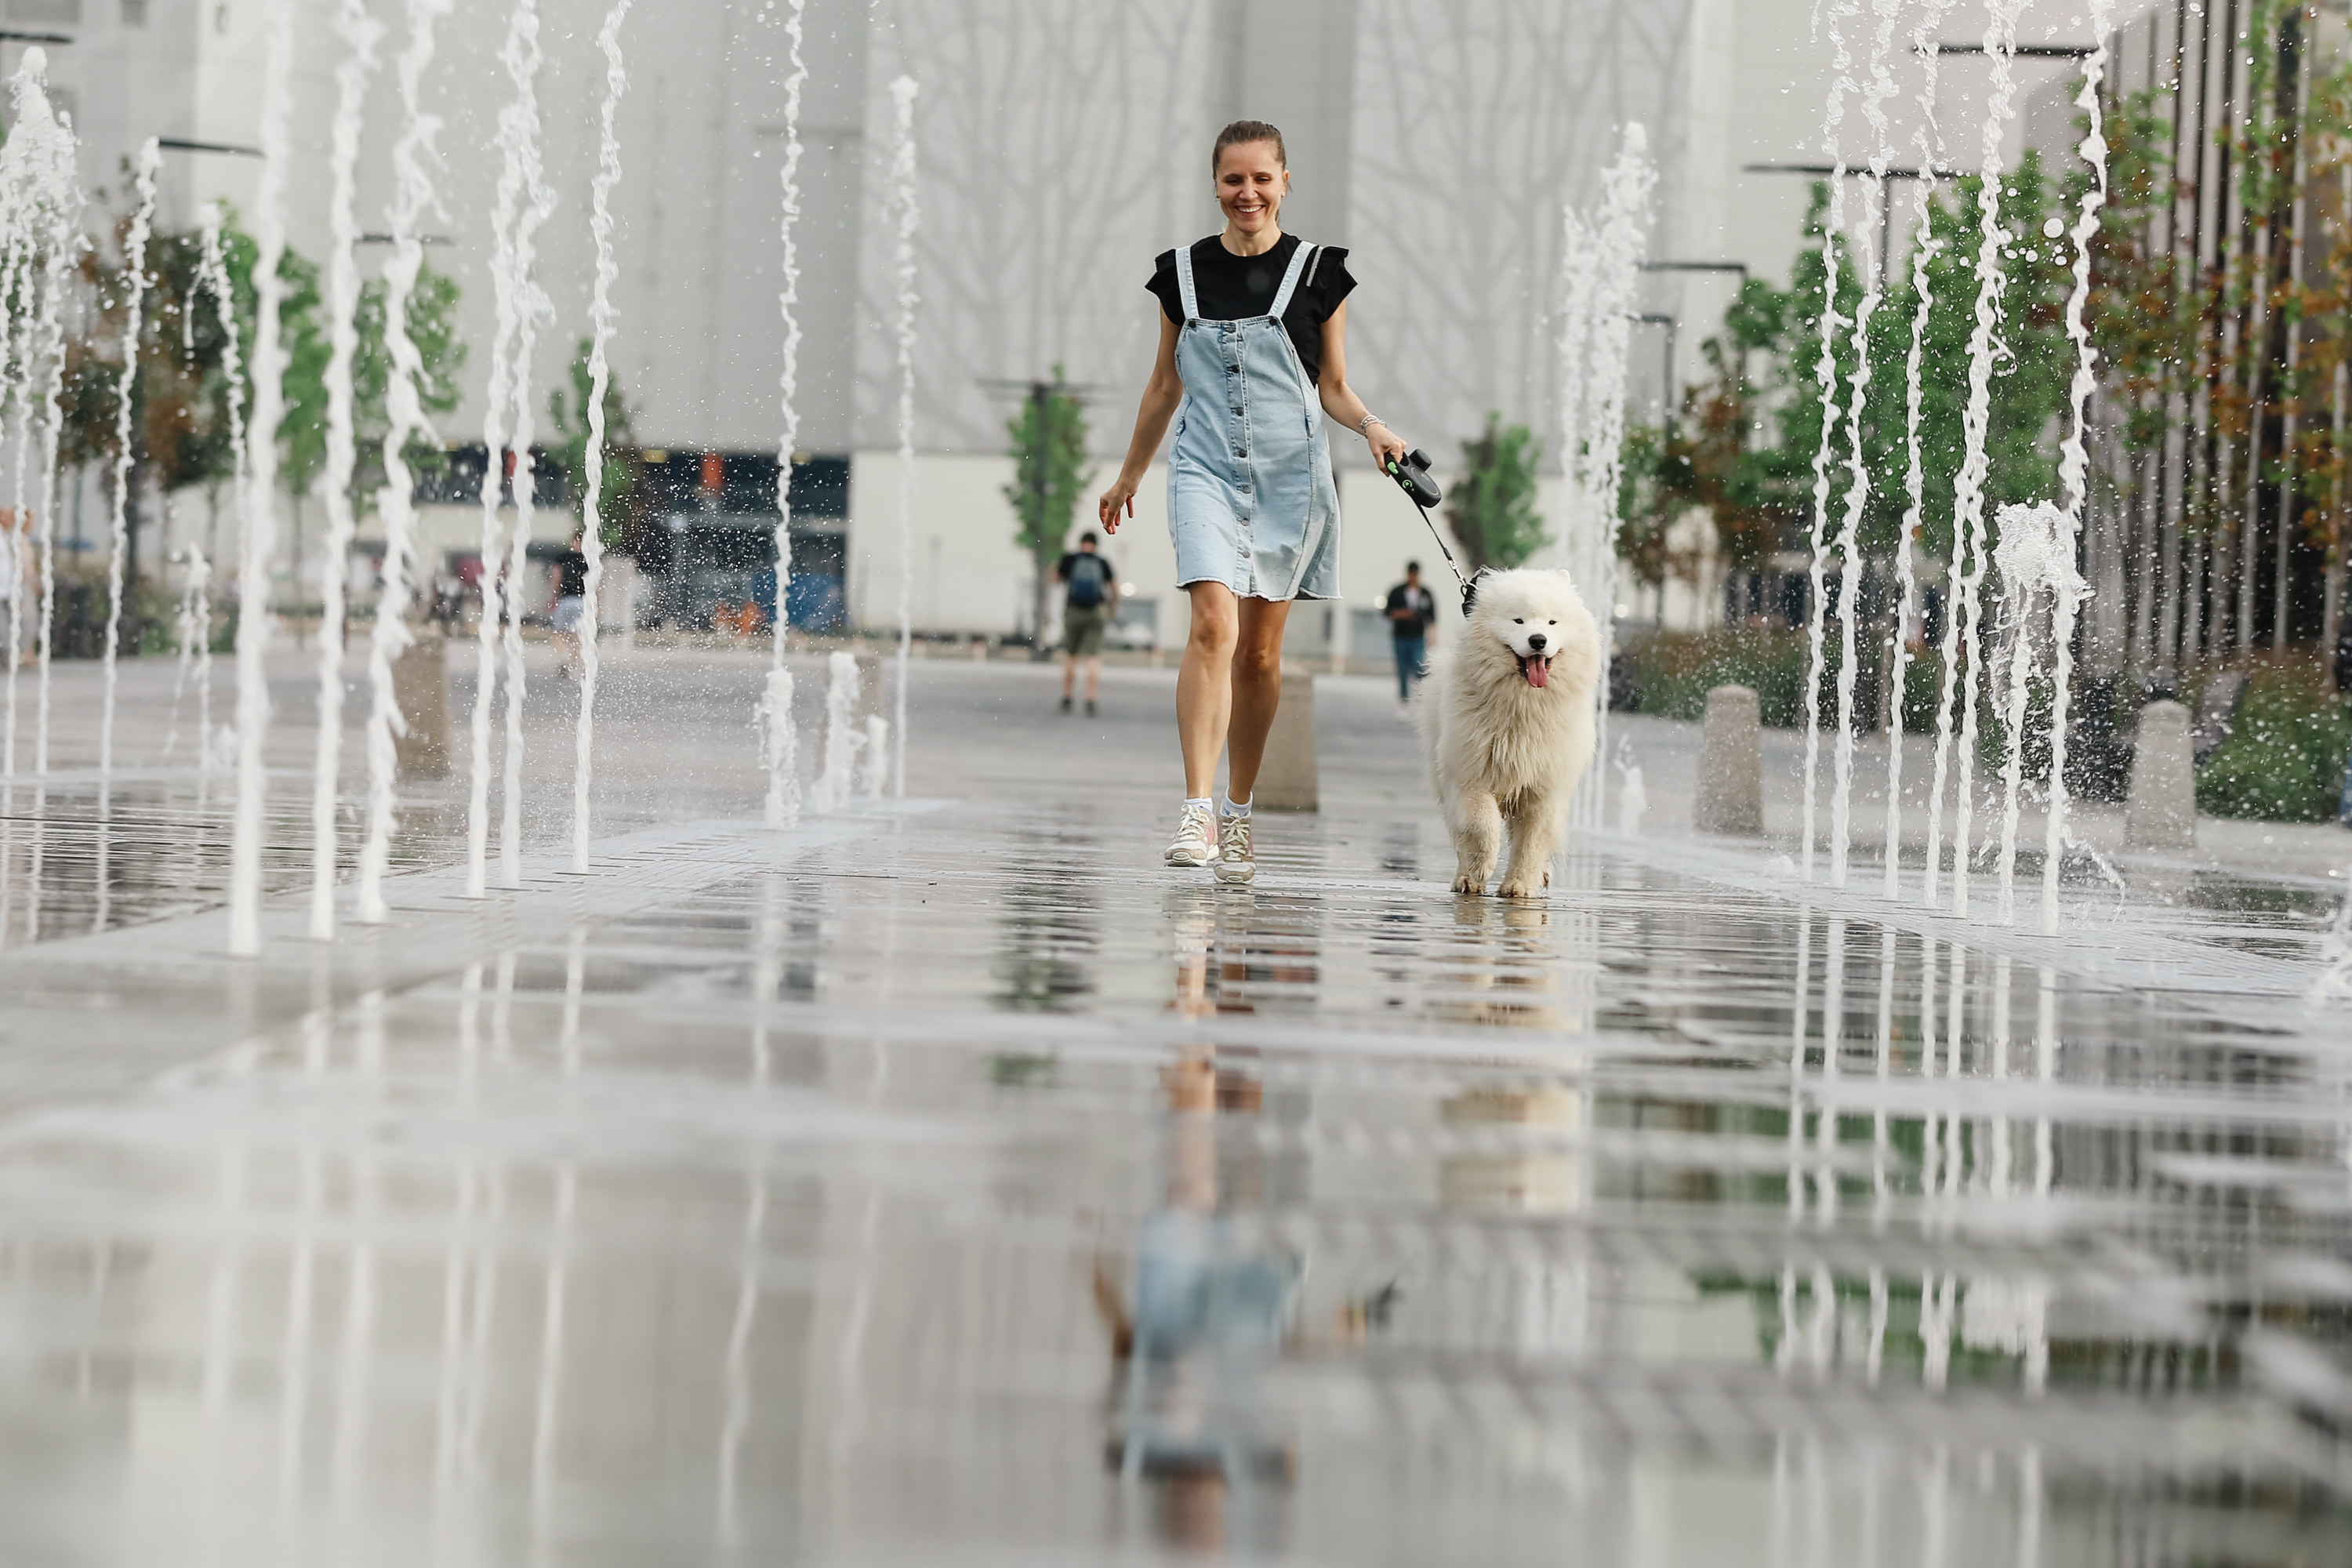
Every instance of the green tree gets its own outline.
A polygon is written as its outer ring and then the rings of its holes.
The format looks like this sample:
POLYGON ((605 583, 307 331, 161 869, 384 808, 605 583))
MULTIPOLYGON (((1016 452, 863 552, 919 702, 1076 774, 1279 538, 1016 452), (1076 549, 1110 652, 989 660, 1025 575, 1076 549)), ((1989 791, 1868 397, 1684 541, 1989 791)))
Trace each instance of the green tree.
POLYGON ((1038 382, 1007 426, 1016 478, 1002 490, 1016 519, 1015 540, 1031 556, 1034 566, 1033 625, 1041 639, 1045 623, 1052 569, 1066 548, 1082 497, 1095 477, 1086 451, 1088 429, 1080 399, 1066 388, 1062 365, 1055 365, 1052 383, 1038 382))
MULTIPOLYGON (((1826 396, 1819 376, 1822 311, 1827 278, 1827 186, 1816 184, 1788 289, 1748 279, 1704 349, 1714 374, 1685 392, 1684 416, 1674 434, 1629 447, 1629 459, 1650 469, 1640 495, 1708 508, 1727 565, 1753 567, 1775 551, 1810 550, 1815 460, 1827 406, 1834 402, 1828 531, 1842 524, 1853 432, 1848 424, 1861 348, 1851 328, 1863 297, 1850 248, 1842 248, 1835 308, 1841 321, 1826 396)), ((2030 151, 2000 187, 2004 284, 1997 300, 2004 351, 1994 363, 1987 437, 1987 517, 2005 502, 2052 499, 2057 489, 2057 421, 2065 410, 2074 362, 2063 321, 2070 267, 2065 244, 2044 236, 2059 205, 2038 154, 2030 151)), ((1927 317, 1924 332, 1920 428, 1924 512, 1916 543, 1934 559, 1949 559, 1955 480, 1963 458, 1969 336, 1973 330, 1982 182, 1961 178, 1928 206, 1927 317)), ((1860 534, 1865 554, 1891 553, 1907 505, 1907 357, 1918 296, 1908 265, 1898 262, 1869 327, 1873 375, 1862 414, 1862 458, 1871 484, 1860 534)))
MULTIPOLYGON (((614 377, 608 376, 604 400, 604 437, 600 501, 601 537, 607 547, 618 547, 635 537, 644 495, 641 456, 634 436, 633 417, 614 377)), ((564 438, 551 452, 565 475, 568 505, 584 518, 590 430, 586 414, 593 390, 589 359, 593 340, 583 337, 570 368, 571 394, 559 388, 550 394, 549 409, 553 429, 564 438)))
MULTIPOLYGON (((353 363, 354 423, 358 445, 352 484, 355 508, 362 516, 373 509, 384 482, 382 443, 390 427, 388 399, 393 367, 385 330, 386 289, 380 279, 362 286, 354 314, 358 342, 353 363)), ((417 391, 425 416, 447 415, 457 407, 462 397, 457 379, 467 361, 467 345, 457 338, 456 315, 460 291, 455 279, 422 265, 412 288, 406 312, 408 336, 417 349, 422 374, 417 391)), ((440 443, 423 434, 412 438, 402 454, 413 477, 440 472, 447 464, 446 454, 440 443)))
POLYGON ((1541 447, 1526 425, 1504 426, 1499 413, 1490 411, 1483 434, 1462 444, 1464 469, 1450 489, 1444 514, 1471 572, 1488 567, 1506 570, 1519 566, 1549 541, 1536 502, 1541 447))

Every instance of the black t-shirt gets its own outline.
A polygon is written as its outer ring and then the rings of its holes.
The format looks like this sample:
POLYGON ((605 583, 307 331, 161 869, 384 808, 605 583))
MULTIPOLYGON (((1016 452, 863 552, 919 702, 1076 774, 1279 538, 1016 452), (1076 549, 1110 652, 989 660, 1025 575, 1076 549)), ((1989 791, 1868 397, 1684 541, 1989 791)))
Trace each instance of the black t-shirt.
POLYGON ((1070 552, 1062 557, 1056 568, 1056 578, 1068 586, 1066 604, 1076 608, 1101 608, 1109 602, 1116 581, 1115 572, 1106 557, 1099 552, 1070 552))
POLYGON ((569 550, 556 557, 557 598, 584 597, 586 586, 587 562, 583 553, 576 550, 569 550))
MULTIPOLYGON (((1264 254, 1241 258, 1225 249, 1219 236, 1206 237, 1191 247, 1196 300, 1202 320, 1233 321, 1265 315, 1301 240, 1286 234, 1264 254)), ((1309 259, 1282 321, 1310 382, 1319 383, 1322 326, 1357 285, 1346 266, 1348 252, 1345 247, 1322 247, 1309 259)), ((1174 249, 1160 254, 1147 289, 1159 298, 1168 320, 1181 325, 1183 314, 1174 249)))
POLYGON ((1408 639, 1425 636, 1427 626, 1436 619, 1434 602, 1425 586, 1416 587, 1401 583, 1391 589, 1386 598, 1384 607, 1391 615, 1390 623, 1392 636, 1400 639, 1408 639), (1410 616, 1398 616, 1399 611, 1412 611, 1410 616))

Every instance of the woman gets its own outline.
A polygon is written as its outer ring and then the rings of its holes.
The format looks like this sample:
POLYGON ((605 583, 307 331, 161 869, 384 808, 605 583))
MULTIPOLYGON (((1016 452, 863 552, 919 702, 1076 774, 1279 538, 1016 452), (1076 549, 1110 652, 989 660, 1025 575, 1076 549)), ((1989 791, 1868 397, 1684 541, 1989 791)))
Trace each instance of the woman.
POLYGON ((1178 680, 1178 715, 1186 792, 1167 864, 1191 868, 1213 863, 1219 880, 1246 884, 1255 873, 1250 813, 1255 778, 1279 699, 1282 636, 1292 600, 1336 597, 1339 513, 1327 440, 1315 406, 1366 438, 1377 467, 1403 455, 1408 446, 1366 408, 1347 384, 1344 352, 1347 295, 1353 289, 1344 250, 1315 247, 1282 233, 1278 212, 1290 184, 1283 140, 1274 125, 1244 120, 1225 127, 1212 150, 1215 193, 1227 220, 1223 233, 1161 256, 1150 285, 1163 312, 1158 354, 1121 474, 1098 502, 1101 525, 1110 534, 1133 513, 1134 494, 1174 416, 1177 437, 1169 468, 1169 506, 1180 584, 1192 599, 1191 629, 1178 680), (1211 793, 1219 755, 1229 751, 1226 800, 1213 815, 1211 793))

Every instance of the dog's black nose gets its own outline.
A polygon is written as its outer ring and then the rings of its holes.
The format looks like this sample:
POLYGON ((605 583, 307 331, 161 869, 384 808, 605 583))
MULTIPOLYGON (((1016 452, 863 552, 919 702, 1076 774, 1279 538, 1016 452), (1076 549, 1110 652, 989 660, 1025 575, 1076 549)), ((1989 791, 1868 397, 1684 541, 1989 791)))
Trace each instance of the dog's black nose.
POLYGON ((1528 641, 1530 651, 1539 651, 1547 647, 1547 635, 1542 633, 1535 633, 1529 635, 1528 641))

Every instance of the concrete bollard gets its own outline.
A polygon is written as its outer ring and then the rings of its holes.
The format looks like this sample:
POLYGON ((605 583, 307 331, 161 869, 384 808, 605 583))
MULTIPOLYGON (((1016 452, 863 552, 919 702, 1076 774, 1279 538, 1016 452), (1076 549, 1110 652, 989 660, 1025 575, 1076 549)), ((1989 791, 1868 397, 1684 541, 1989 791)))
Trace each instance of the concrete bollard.
POLYGON ((2160 700, 2147 703, 2140 712, 2126 810, 2126 845, 2128 849, 2168 850, 2194 849, 2196 843, 2195 783, 2189 710, 2176 701, 2160 700))
POLYGON ((396 777, 404 780, 440 779, 451 772, 450 705, 445 637, 424 634, 399 656, 393 667, 394 699, 406 724, 406 734, 395 736, 396 777))
POLYGON ((1253 806, 1276 811, 1315 812, 1320 809, 1312 676, 1307 669, 1285 664, 1278 708, 1253 795, 1253 806))
POLYGON ((1694 826, 1700 833, 1760 837, 1764 831, 1761 798, 1760 715, 1757 692, 1737 684, 1711 688, 1706 703, 1694 809, 1694 826))

